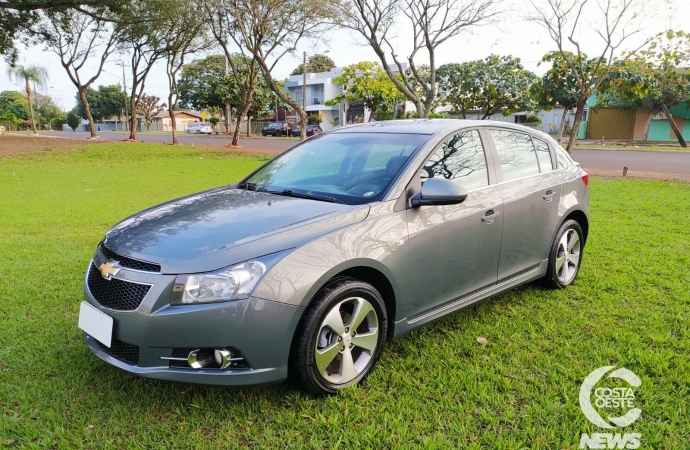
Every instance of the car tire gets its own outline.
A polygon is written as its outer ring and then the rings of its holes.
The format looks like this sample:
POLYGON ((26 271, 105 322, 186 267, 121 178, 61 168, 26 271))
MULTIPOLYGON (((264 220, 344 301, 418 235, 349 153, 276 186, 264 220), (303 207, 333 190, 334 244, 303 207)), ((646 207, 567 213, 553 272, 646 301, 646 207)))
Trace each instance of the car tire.
POLYGON ((330 283, 318 293, 301 318, 292 346, 290 358, 290 378, 306 390, 317 395, 329 395, 354 384, 362 382, 371 373, 381 356, 388 332, 388 317, 384 301, 378 291, 370 284, 351 278, 341 278, 330 283), (350 329, 354 321, 359 321, 354 329, 350 329))
POLYGON ((584 241, 582 229, 578 222, 574 220, 567 220, 561 226, 552 244, 549 256, 549 260, 546 274, 542 281, 545 286, 554 289, 562 289, 572 284, 578 275, 582 259, 584 247, 584 241))

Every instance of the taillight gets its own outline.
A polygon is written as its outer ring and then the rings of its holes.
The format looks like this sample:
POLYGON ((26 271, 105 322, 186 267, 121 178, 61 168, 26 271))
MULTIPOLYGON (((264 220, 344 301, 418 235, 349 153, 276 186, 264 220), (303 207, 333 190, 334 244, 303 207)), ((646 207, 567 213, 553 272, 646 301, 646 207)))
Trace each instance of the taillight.
POLYGON ((581 177, 581 178, 584 183, 586 187, 589 187, 589 175, 585 172, 583 170, 581 177))

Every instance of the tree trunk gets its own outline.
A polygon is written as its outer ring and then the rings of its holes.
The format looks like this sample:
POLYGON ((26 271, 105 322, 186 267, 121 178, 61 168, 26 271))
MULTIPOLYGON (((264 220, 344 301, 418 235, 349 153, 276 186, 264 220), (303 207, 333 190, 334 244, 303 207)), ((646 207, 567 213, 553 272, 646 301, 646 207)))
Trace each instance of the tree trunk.
POLYGON ((572 152, 572 147, 578 132, 579 126, 583 116, 585 107, 587 102, 587 98, 579 99, 577 103, 577 107, 573 125, 566 149, 566 150, 570 155, 572 152))
POLYGON ((171 121, 172 131, 171 129, 172 135, 172 143, 173 145, 177 145, 179 143, 178 140, 176 126, 176 118, 174 112, 174 106, 173 106, 169 108, 169 114, 171 121))
POLYGON ((563 112, 561 121, 559 125, 559 128, 557 138, 558 143, 561 144, 566 121, 567 113, 568 113, 568 109, 564 107, 564 111, 563 112))
MULTIPOLYGON (((242 119, 248 113, 249 107, 249 103, 241 110, 236 121, 235 129, 233 135, 231 145, 235 146, 239 145, 239 135, 241 127, 242 119)), ((249 125, 247 125, 247 130, 249 130, 249 125)))
POLYGON ((648 113, 648 117, 645 124, 643 135, 643 142, 648 142, 648 137, 650 129, 651 122, 653 118, 657 113, 650 110, 648 113))
POLYGON ((134 87, 132 91, 132 96, 130 99, 130 105, 131 115, 129 121, 130 129, 130 133, 129 140, 136 140, 137 125, 136 102, 134 96, 134 87))
POLYGON ((251 116, 247 115, 247 122, 246 135, 248 138, 251 137, 251 116))
POLYGON ((28 102, 30 111, 31 121, 33 132, 35 134, 37 134, 36 126, 34 118, 34 112, 32 103, 31 98, 31 88, 27 79, 26 82, 26 86, 25 86, 27 94, 28 102))
POLYGON ((79 96, 83 106, 86 117, 89 123, 90 131, 91 138, 96 138, 97 136, 95 127, 95 123, 92 115, 90 109, 85 93, 87 89, 83 87, 79 89, 79 96))
POLYGON ((662 105, 663 111, 678 141, 683 148, 687 148, 687 145, 680 131, 677 127, 666 105, 662 105))

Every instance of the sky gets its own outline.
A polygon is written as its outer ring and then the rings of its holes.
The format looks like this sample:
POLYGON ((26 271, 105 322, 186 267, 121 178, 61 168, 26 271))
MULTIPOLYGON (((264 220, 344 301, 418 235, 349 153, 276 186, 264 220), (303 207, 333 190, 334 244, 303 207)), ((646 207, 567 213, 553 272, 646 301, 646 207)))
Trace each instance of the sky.
MULTIPOLYGON (((529 0, 502 0, 503 20, 495 24, 475 28, 442 44, 437 51, 437 65, 481 59, 491 54, 510 55, 521 58, 524 67, 541 75, 547 68, 538 64, 542 55, 557 48, 545 30, 523 18, 529 11, 529 0)), ((361 37, 349 31, 334 29, 329 31, 318 41, 300 42, 296 52, 285 56, 277 65, 272 75, 279 79, 286 78, 302 61, 302 52, 313 54, 328 51, 328 55, 339 67, 365 60, 379 61, 373 51, 362 43, 361 37)), ((690 24, 690 0, 662 0, 655 2, 643 2, 648 10, 643 12, 638 19, 642 25, 641 31, 624 42, 623 48, 635 48, 648 37, 667 29, 681 30, 684 24, 690 24)), ((40 89, 41 93, 50 95, 63 110, 70 110, 75 104, 76 89, 71 82, 56 55, 40 47, 20 47, 19 63, 25 65, 37 64, 46 67, 49 73, 49 82, 46 89, 40 89)), ((603 48, 603 40, 592 30, 598 26, 597 14, 591 8, 577 34, 583 51, 590 55, 600 53, 603 48)), ((168 87, 164 65, 159 63, 151 72, 146 82, 145 93, 167 99, 168 87)), ((122 83, 122 69, 116 62, 128 60, 127 55, 114 55, 105 67, 95 86, 122 83)), ((399 55, 405 55, 410 47, 409 30, 402 15, 397 25, 394 41, 399 55)), ((6 75, 7 65, 0 61, 0 91, 24 89, 10 81, 6 75)), ((212 51, 193 56, 197 60, 217 51, 212 51)), ((423 53, 415 62, 424 63, 423 53)), ((127 86, 131 86, 130 76, 126 74, 127 86)), ((590 0, 589 7, 594 8, 596 0, 590 0)), ((87 69, 96 70, 95 61, 87 69)), ((685 31, 690 31, 690 25, 686 25, 685 31)))

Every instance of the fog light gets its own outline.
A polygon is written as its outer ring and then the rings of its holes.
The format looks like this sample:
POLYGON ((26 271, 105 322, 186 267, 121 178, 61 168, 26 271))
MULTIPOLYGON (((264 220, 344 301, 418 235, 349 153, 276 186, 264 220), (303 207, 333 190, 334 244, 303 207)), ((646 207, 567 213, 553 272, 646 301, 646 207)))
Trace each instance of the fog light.
POLYGON ((215 349, 214 352, 214 362, 218 365, 220 369, 225 369, 229 367, 235 363, 235 368, 243 366, 244 359, 244 357, 237 355, 234 356, 231 350, 225 349, 215 349))
POLYGON ((189 366, 195 369, 201 369, 210 366, 213 362, 211 356, 208 351, 202 350, 194 350, 189 353, 187 360, 189 366))

